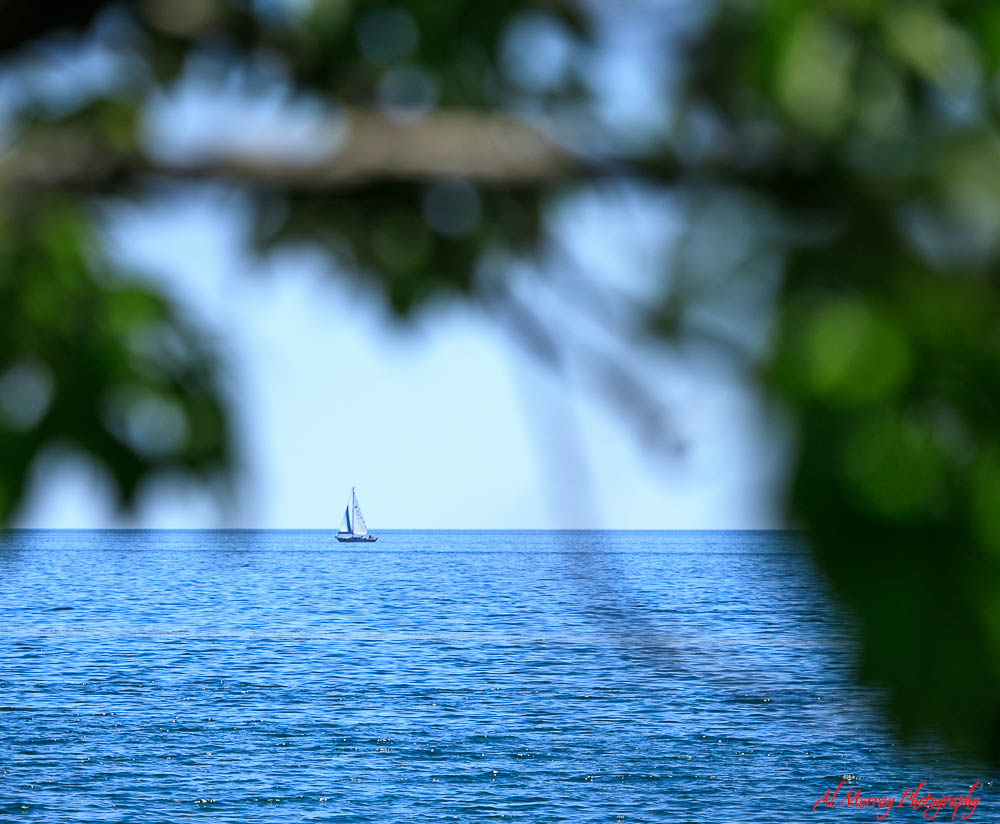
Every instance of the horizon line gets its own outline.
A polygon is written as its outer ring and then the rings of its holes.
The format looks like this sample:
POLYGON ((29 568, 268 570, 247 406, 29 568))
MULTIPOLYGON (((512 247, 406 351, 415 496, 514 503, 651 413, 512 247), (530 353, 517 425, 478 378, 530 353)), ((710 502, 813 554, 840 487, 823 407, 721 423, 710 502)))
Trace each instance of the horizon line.
MULTIPOLYGON (((661 528, 633 527, 621 528, 599 527, 533 528, 412 527, 385 528, 371 534, 426 532, 797 532, 803 529, 789 526, 769 527, 677 527, 661 528)), ((107 527, 15 527, 0 527, 0 532, 326 532, 337 535, 338 530, 327 527, 129 527, 125 526, 107 527)))

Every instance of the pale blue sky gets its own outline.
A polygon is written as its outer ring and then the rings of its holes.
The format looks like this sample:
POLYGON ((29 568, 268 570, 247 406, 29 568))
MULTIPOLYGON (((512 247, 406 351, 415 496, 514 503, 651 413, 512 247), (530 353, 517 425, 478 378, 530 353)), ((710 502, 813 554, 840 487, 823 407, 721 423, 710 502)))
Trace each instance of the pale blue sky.
MULTIPOLYGON (((146 270, 213 332, 233 369, 231 383, 246 468, 234 505, 221 520, 208 494, 166 482, 144 492, 136 519, 123 521, 116 516, 104 482, 79 461, 65 460, 40 469, 21 526, 90 527, 129 524, 154 527, 336 528, 351 485, 356 486, 370 528, 735 528, 775 526, 771 500, 775 443, 761 432, 754 402, 730 379, 652 359, 634 359, 664 390, 677 434, 688 446, 676 460, 645 450, 633 422, 573 376, 551 374, 490 318, 462 305, 431 309, 410 329, 389 322, 376 296, 335 275, 321 257, 307 251, 283 253, 261 265, 244 257, 245 212, 238 194, 218 188, 202 187, 165 194, 144 207, 117 210, 109 222, 110 245, 120 259, 146 270)), ((633 259, 615 250, 616 230, 593 204, 571 211, 594 267, 613 277, 616 263, 633 259)), ((637 274, 622 270, 622 286, 637 274)))
MULTIPOLYGON (((52 455, 39 466, 19 525, 54 527, 150 526, 335 527, 353 484, 371 529, 417 527, 490 528, 583 527, 636 528, 729 528, 774 526, 774 479, 783 454, 782 440, 763 427, 758 407, 730 375, 653 356, 609 333, 603 319, 572 311, 562 296, 522 272, 515 289, 560 336, 609 348, 641 374, 670 411, 670 435, 687 446, 674 460, 651 447, 632 416, 589 381, 585 356, 557 376, 538 363, 494 320, 468 305, 436 306, 404 330, 388 320, 376 295, 360 290, 315 252, 283 252, 260 263, 245 256, 247 211, 238 193, 217 186, 190 186, 162 191, 141 205, 108 208, 105 221, 111 253, 155 279, 213 333, 232 367, 230 384, 244 465, 232 504, 222 515, 208 493, 166 481, 144 491, 136 517, 124 521, 115 511, 107 482, 77 457, 52 455)), ((308 155, 337 142, 327 109, 308 97, 292 99, 280 65, 259 65, 252 85, 242 71, 196 55, 175 87, 148 111, 145 132, 148 151, 175 159, 202 155, 218 146, 308 155)), ((548 265, 558 277, 569 261, 600 287, 643 301, 659 276, 671 238, 670 198, 626 189, 570 198, 550 219, 566 257, 548 265)), ((607 133, 629 141, 660 128, 669 113, 663 97, 671 76, 670 38, 697 19, 697 7, 677 0, 644 0, 606 20, 604 41, 588 52, 586 64, 607 133)), ((29 92, 65 109, 83 94, 105 93, 130 76, 98 42, 82 41, 22 70, 0 109, 29 92)), ((531 18, 511 30, 529 41, 536 65, 558 75, 573 57, 546 26, 531 18)), ((595 2, 594 13, 607 16, 607 7, 595 2)))

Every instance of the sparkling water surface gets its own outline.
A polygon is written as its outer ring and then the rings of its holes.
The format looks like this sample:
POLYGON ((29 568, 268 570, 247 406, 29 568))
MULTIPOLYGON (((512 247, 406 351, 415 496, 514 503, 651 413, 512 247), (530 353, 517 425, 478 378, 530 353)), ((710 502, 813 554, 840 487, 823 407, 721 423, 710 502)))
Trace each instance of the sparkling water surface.
MULTIPOLYGON (((674 822, 876 821, 874 810, 811 808, 828 788, 886 797, 927 782, 921 793, 958 796, 978 780, 979 806, 968 821, 1000 821, 1000 803, 991 773, 928 746, 908 750, 893 742, 875 691, 855 685, 850 625, 833 605, 790 532, 382 532, 377 544, 338 544, 331 532, 29 531, 0 537, 0 821, 173 822, 363 822, 367 821, 674 822)), ((921 811, 896 806, 881 821, 923 821, 921 811)))

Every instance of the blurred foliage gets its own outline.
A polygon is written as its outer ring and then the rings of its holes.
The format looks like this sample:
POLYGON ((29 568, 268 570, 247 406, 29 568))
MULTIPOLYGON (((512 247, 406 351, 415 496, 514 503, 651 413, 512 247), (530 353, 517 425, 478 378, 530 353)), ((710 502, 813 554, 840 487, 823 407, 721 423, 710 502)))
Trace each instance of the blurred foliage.
MULTIPOLYGON (((638 327, 656 345, 706 346, 733 359, 787 410, 798 432, 788 499, 789 519, 807 530, 816 559, 860 622, 863 676, 888 688, 894 717, 906 735, 932 729, 950 742, 1000 761, 1000 333, 997 268, 1000 251, 1000 6, 968 0, 722 0, 698 12, 661 51, 645 46, 652 74, 667 52, 682 55, 676 86, 664 82, 660 106, 637 136, 607 118, 594 80, 602 71, 597 49, 616 17, 598 3, 321 0, 308 3, 153 0, 132 4, 85 2, 48 8, 18 0, 6 3, 0 52, 15 61, 43 37, 58 45, 63 30, 85 31, 124 62, 118 83, 57 108, 24 94, 14 114, 12 149, 0 164, 0 292, 3 296, 0 511, 8 520, 23 497, 27 474, 40 449, 68 439, 110 469, 127 503, 145 477, 167 469, 205 474, 232 465, 214 359, 161 296, 105 272, 85 224, 95 195, 139 196, 151 175, 178 176, 178 169, 161 167, 138 134, 147 105, 207 54, 219 71, 274 64, 296 94, 317 96, 328 108, 377 110, 387 123, 433 122, 435 112, 522 113, 538 120, 570 161, 534 178, 464 173, 456 150, 455 169, 403 164, 326 187, 300 173, 286 179, 261 160, 259 180, 245 158, 237 170, 254 197, 262 249, 301 238, 321 244, 404 316, 443 294, 511 307, 496 261, 546 255, 553 241, 546 229, 546 208, 569 188, 623 179, 676 193, 682 230, 656 296, 611 330, 630 345, 638 327), (762 347, 737 332, 760 321, 771 333, 762 347)), ((621 15, 648 15, 651 29, 684 5, 634 1, 620 6, 621 15)), ((518 323, 539 337, 545 329, 522 305, 518 323)), ((570 299, 586 300, 589 286, 580 281, 570 299)))
POLYGON ((835 588, 859 616, 863 677, 888 687, 893 714, 904 734, 935 728, 953 742, 1000 760, 1000 489, 995 465, 1000 441, 1000 303, 996 272, 1000 222, 1000 145, 996 136, 997 71, 1000 54, 1000 13, 988 4, 846 2, 741 4, 719 18, 700 45, 700 71, 691 93, 718 118, 718 140, 711 163, 730 168, 744 187, 761 194, 784 216, 786 259, 774 344, 761 370, 763 385, 785 400, 798 425, 798 448, 790 488, 789 511, 809 532, 811 546, 835 588))
POLYGON ((173 472, 210 479, 224 477, 232 465, 227 419, 220 401, 217 358, 165 299, 138 281, 126 279, 103 264, 90 230, 75 205, 53 199, 0 217, 0 304, 3 308, 0 344, 0 514, 7 522, 23 497, 30 468, 46 449, 61 448, 81 452, 108 469, 124 504, 131 504, 141 481, 154 472, 173 472))
POLYGON ((383 292, 392 310, 404 315, 438 295, 471 295, 476 288, 476 267, 485 249, 501 248, 511 252, 530 249, 539 235, 539 198, 536 192, 495 187, 478 189, 463 180, 443 180, 434 184, 388 183, 330 194, 300 193, 287 198, 288 214, 277 233, 266 233, 266 244, 304 239, 318 244, 351 269, 367 277, 383 292))

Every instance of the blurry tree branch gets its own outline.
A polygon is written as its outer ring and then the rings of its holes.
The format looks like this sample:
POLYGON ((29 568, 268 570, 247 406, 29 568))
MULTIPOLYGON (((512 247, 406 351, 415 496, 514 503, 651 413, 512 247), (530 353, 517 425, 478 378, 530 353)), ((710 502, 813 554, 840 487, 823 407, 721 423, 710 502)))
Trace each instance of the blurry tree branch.
POLYGON ((234 148, 213 151, 209 156, 177 160, 155 159, 135 148, 117 148, 86 130, 43 130, 39 135, 30 134, 0 156, 0 189, 99 188, 133 176, 150 175, 184 179, 221 179, 306 190, 323 190, 387 180, 424 181, 450 177, 509 186, 549 184, 582 173, 586 164, 525 122, 499 113, 464 111, 438 111, 412 122, 398 122, 378 113, 354 110, 344 113, 328 126, 336 136, 333 147, 321 156, 306 158, 234 148))

